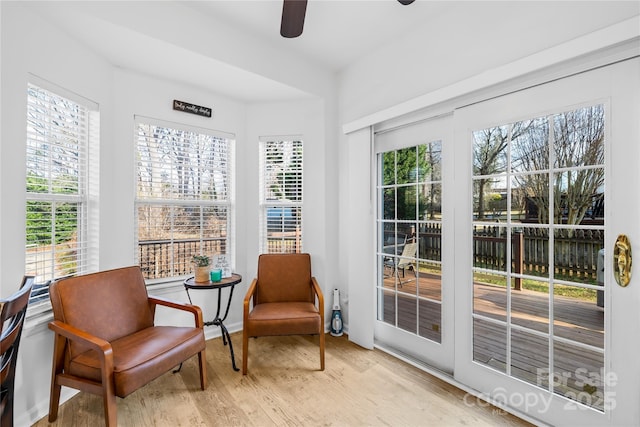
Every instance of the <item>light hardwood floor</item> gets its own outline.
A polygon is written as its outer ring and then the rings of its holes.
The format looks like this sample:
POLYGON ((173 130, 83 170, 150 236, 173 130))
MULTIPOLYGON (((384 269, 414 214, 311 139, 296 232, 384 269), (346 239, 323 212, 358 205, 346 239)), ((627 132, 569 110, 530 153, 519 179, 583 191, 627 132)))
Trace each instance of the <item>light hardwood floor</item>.
MULTIPOLYGON (((326 371, 319 371, 318 337, 263 337, 250 340, 249 372, 246 377, 232 370, 228 348, 224 346, 220 338, 207 341, 207 352, 209 385, 206 391, 200 391, 199 386, 196 358, 188 360, 178 374, 168 373, 125 398, 117 400, 119 426, 422 426, 524 426, 529 424, 501 410, 480 403, 474 398, 465 398, 465 392, 379 350, 366 350, 348 341, 347 337, 334 337, 326 335, 326 371)), ((80 393, 62 405, 56 423, 48 424, 46 416, 33 426, 104 426, 102 399, 87 393, 80 393)), ((241 363, 241 333, 232 334, 238 367, 241 363)))

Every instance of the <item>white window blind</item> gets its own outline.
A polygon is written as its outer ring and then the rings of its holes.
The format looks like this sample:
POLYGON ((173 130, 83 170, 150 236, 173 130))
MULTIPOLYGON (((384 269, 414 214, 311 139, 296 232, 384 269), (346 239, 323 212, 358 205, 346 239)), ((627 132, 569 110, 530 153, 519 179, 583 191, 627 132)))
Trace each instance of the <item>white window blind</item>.
POLYGON ((302 253, 303 169, 303 143, 299 138, 265 137, 260 139, 260 191, 261 209, 260 213, 261 239, 261 253, 302 253))
POLYGON ((90 112, 89 107, 30 83, 27 89, 26 187, 26 243, 25 274, 36 275, 36 285, 32 294, 32 302, 45 299, 49 288, 43 284, 61 277, 89 272, 88 239, 88 181, 87 172, 90 112))
POLYGON ((232 223, 232 167, 233 135, 202 129, 195 129, 172 123, 165 123, 145 118, 137 118, 135 128, 137 181, 136 186, 137 261, 147 279, 158 279, 186 275, 192 272, 192 256, 199 255, 231 254, 230 250, 232 223))

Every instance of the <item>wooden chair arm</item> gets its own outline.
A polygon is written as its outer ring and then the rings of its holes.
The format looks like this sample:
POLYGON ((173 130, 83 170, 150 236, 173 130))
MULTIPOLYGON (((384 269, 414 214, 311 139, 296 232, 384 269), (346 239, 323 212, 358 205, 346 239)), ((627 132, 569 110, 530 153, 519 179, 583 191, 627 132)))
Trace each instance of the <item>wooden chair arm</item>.
MULTIPOLYGON (((95 394, 113 394, 113 384, 114 362, 113 349, 110 343, 105 340, 100 338, 60 321, 54 320, 48 323, 48 328, 55 332, 52 377, 52 394, 55 389, 54 385, 60 386, 64 385, 77 388, 81 384, 82 390, 89 391, 95 394), (64 356, 67 341, 74 341, 83 343, 96 352, 100 363, 101 381, 101 385, 84 379, 80 379, 63 372, 64 370, 64 356)), ((55 420, 58 411, 53 413, 55 417, 51 418, 51 408, 49 420, 55 420)))
POLYGON ((324 328, 325 313, 324 310, 324 299, 322 291, 315 277, 312 277, 312 286, 314 293, 315 293, 318 300, 318 309, 321 319, 321 327, 324 328))
POLYGON ((251 301, 254 296, 257 289, 257 279, 253 279, 245 295, 243 302, 243 320, 245 325, 247 324, 250 307, 251 301))
POLYGON ((319 285, 315 277, 312 277, 312 282, 313 290, 317 297, 320 311, 323 312, 324 308, 324 299, 323 294, 319 285))
POLYGON ((72 341, 77 341, 89 346, 100 353, 107 354, 112 353, 112 347, 110 343, 103 339, 92 335, 84 331, 60 321, 54 320, 48 324, 49 329, 62 336, 72 341))
POLYGON ((257 279, 253 279, 245 295, 244 300, 244 305, 248 307, 248 305, 251 299, 254 295, 256 291, 257 287, 257 279))
POLYGON ((203 316, 201 308, 198 306, 190 304, 182 303, 154 296, 149 296, 148 299, 149 303, 153 305, 159 305, 192 313, 194 315, 196 327, 203 328, 204 326, 203 316))
POLYGON ((247 292, 244 297, 243 304, 242 302, 244 313, 244 317, 246 321, 247 316, 249 316, 249 308, 251 304, 251 300, 255 295, 256 291, 258 288, 258 279, 253 279, 247 290, 247 292))
POLYGON ((113 359, 113 350, 111 344, 103 339, 92 335, 84 331, 60 321, 54 320, 47 325, 57 335, 54 339, 55 346, 54 347, 54 370, 52 380, 55 380, 55 376, 62 373, 63 354, 64 342, 58 337, 63 337, 71 341, 80 342, 88 346, 97 352, 101 365, 101 371, 103 380, 112 377, 114 364, 113 359))

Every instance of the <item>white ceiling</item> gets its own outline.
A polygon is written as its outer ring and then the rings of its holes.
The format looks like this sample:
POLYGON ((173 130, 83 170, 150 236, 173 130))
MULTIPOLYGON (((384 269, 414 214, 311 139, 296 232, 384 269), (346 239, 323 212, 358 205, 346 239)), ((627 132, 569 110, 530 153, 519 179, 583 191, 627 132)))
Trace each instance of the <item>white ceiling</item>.
MULTIPOLYGON (((430 57, 436 65, 440 63, 470 69, 468 63, 478 57, 500 53, 505 62, 547 47, 544 43, 557 43, 613 23, 631 13, 637 14, 640 2, 635 1, 466 1, 418 0, 405 7, 396 0, 309 0, 303 33, 299 38, 287 39, 279 35, 283 0, 174 0, 102 1, 25 0, 20 3, 29 7, 117 67, 205 89, 247 102, 278 101, 323 94, 326 88, 336 84, 338 72, 368 56, 359 63, 372 64, 371 56, 375 51, 386 52, 386 58, 397 57, 391 54, 406 43, 410 45, 406 54, 430 57), (539 38, 541 29, 551 36, 539 38), (411 43, 417 33, 421 43, 411 43), (319 91, 316 86, 325 84, 319 91)), ((447 67, 440 67, 431 78, 446 74, 447 67)), ((395 64, 380 63, 383 67, 395 64)))
POLYGON ((223 58, 176 40, 170 29, 154 33, 151 24, 140 22, 140 19, 154 20, 164 12, 174 10, 176 16, 191 16, 187 25, 209 38, 212 34, 223 34, 224 39, 210 45, 224 43, 240 53, 247 46, 264 48, 265 56, 277 54, 282 58, 291 58, 293 64, 302 62, 320 72, 332 75, 359 58, 370 53, 387 41, 433 19, 436 11, 447 6, 446 2, 419 0, 407 7, 394 0, 309 0, 303 34, 296 39, 286 39, 279 35, 283 0, 194 0, 98 1, 83 2, 54 0, 38 2, 26 1, 26 4, 116 66, 171 80, 198 86, 244 101, 259 101, 291 99, 309 96, 309 93, 285 83, 272 72, 270 77, 231 58, 223 58), (186 73, 184 64, 190 64, 186 73))
POLYGON ((440 9, 451 6, 451 2, 447 7, 447 2, 419 0, 408 6, 403 6, 396 0, 308 0, 304 29, 300 37, 293 39, 285 39, 279 35, 283 1, 279 0, 242 0, 228 1, 214 0, 212 1, 187 1, 183 3, 214 19, 220 19, 234 26, 242 28, 266 43, 309 59, 315 63, 334 71, 338 71, 357 59, 371 52, 394 37, 407 32, 420 25, 427 25, 431 19, 436 19, 440 9))

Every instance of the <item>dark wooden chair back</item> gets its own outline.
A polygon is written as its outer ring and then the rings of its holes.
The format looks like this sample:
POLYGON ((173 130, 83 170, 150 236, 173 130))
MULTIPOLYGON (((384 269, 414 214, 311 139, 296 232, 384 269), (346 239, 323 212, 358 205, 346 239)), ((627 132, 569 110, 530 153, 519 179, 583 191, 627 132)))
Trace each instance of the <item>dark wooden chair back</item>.
POLYGON ((0 300, 0 328, 1 332, 0 341, 0 426, 5 427, 13 426, 13 411, 15 376, 19 346, 30 294, 33 284, 33 277, 25 275, 19 290, 7 299, 0 300))

